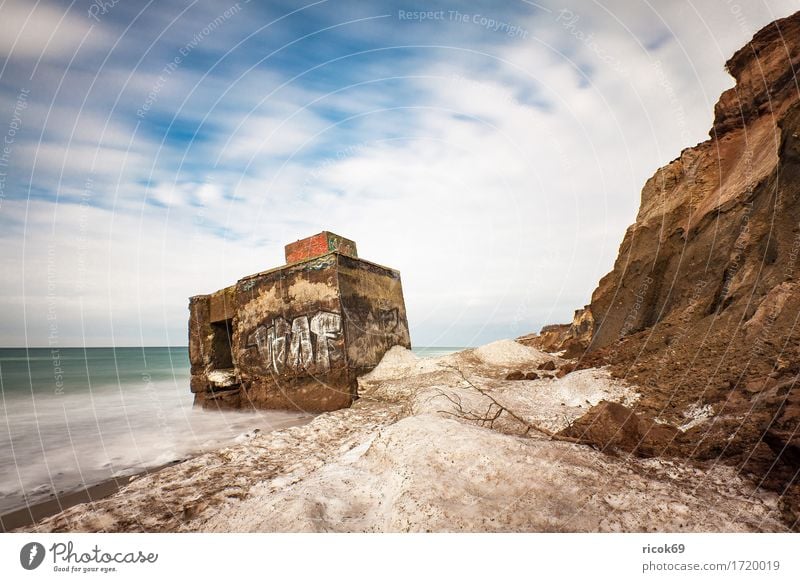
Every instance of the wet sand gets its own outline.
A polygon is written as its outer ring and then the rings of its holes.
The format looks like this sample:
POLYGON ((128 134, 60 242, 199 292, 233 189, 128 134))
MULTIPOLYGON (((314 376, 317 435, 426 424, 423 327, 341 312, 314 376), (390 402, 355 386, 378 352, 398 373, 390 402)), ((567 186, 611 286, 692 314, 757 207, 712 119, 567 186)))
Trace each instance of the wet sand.
MULTIPOLYGON (((58 494, 46 499, 40 499, 27 506, 22 506, 0 514, 0 533, 4 533, 24 527, 26 531, 32 531, 36 528, 32 525, 76 505, 96 502, 112 495, 130 483, 136 478, 161 471, 162 469, 180 464, 197 456, 203 452, 198 452, 164 464, 153 466, 132 474, 108 479, 83 487, 58 494)), ((310 415, 271 422, 268 433, 309 423, 316 416, 310 415)), ((256 428, 245 434, 258 434, 262 432, 262 428, 256 428)), ((221 449, 234 443, 220 443, 221 449)))
POLYGON ((180 460, 148 469, 134 474, 113 478, 85 487, 58 495, 0 515, 0 533, 6 533, 18 528, 26 527, 29 532, 34 528, 28 527, 45 518, 59 513, 66 509, 79 504, 95 502, 112 495, 128 484, 135 478, 157 472, 166 467, 173 466, 184 461, 180 460))

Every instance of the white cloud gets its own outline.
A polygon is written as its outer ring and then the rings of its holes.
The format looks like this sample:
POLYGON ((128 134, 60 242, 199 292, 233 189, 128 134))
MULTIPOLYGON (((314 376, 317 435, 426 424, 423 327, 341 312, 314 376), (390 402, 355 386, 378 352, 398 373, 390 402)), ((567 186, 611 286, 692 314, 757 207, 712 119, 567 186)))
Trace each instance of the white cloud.
POLYGON ((257 158, 272 158, 289 156, 311 143, 315 135, 324 129, 325 125, 318 117, 306 110, 278 115, 253 115, 243 118, 240 126, 228 138, 222 146, 219 158, 224 161, 244 161, 251 163, 257 158))
POLYGON ((110 36, 101 29, 92 30, 92 21, 74 12, 70 13, 44 2, 31 3, 18 0, 12 0, 3 3, 0 7, 0 53, 3 57, 28 58, 67 62, 76 51, 83 47, 95 50, 109 45, 110 36))
MULTIPOLYGON (((242 276, 281 264, 285 243, 327 228, 356 240, 362 257, 401 269, 414 342, 418 345, 475 343, 531 331, 539 324, 568 320, 612 265, 625 228, 635 217, 641 186, 653 171, 707 135, 717 95, 732 83, 721 67, 726 58, 768 20, 791 12, 790 3, 776 2, 734 15, 730 4, 677 2, 654 5, 611 2, 602 6, 577 2, 565 6, 581 17, 572 29, 557 21, 559 5, 549 14, 536 11, 522 25, 531 35, 514 41, 479 29, 480 37, 458 35, 472 28, 447 26, 440 42, 455 48, 392 52, 392 61, 373 59, 335 92, 301 79, 278 90, 288 76, 265 68, 207 75, 185 66, 170 76, 128 150, 137 108, 158 77, 150 70, 134 72, 105 133, 108 103, 90 101, 83 111, 69 100, 56 101, 42 146, 21 141, 14 153, 21 169, 36 155, 35 184, 70 197, 66 205, 33 200, 26 214, 24 202, 3 201, 2 265, 6 274, 0 285, 5 320, 0 343, 15 345, 26 331, 32 344, 47 343, 48 275, 56 275, 55 297, 63 343, 126 343, 185 343, 187 296, 226 286, 242 276), (164 139, 145 132, 158 114, 190 128, 205 119, 197 140, 164 139), (92 169, 95 200, 113 211, 75 204, 92 169), (603 55, 616 58, 623 69, 611 67, 603 55)), ((104 71, 98 83, 115 99, 129 73, 117 66, 104 71)), ((385 42, 425 43, 412 30, 381 24, 399 36, 385 42)), ((43 122, 43 105, 33 104, 25 121, 35 134, 43 122)), ((236 36, 234 20, 213 46, 236 36)), ((33 57, 41 38, 21 49, 33 57)), ((52 8, 42 21, 54 29, 52 8)))
POLYGON ((30 345, 47 345, 50 322, 57 324, 59 345, 115 345, 136 345, 141 335, 147 345, 185 344, 186 340, 186 308, 189 296, 227 285, 252 266, 248 252, 197 228, 201 214, 168 215, 159 209, 144 209, 141 214, 125 214, 78 204, 60 204, 54 218, 53 203, 33 201, 27 206, 21 202, 6 203, 3 210, 13 219, 24 221, 25 233, 3 231, 0 236, 4 251, 0 264, 6 274, 0 283, 0 296, 3 302, 4 323, 0 344, 15 345, 24 333, 30 345), (48 314, 53 314, 56 320, 48 320, 48 314))

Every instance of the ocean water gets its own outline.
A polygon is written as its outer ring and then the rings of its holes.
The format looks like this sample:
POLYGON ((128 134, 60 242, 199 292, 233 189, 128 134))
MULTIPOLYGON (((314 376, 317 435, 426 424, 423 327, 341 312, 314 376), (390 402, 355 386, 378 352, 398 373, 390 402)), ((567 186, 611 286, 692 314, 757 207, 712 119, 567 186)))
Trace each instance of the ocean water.
MULTIPOLYGON (((279 411, 206 411, 192 407, 193 397, 189 390, 189 367, 187 347, 149 347, 145 348, 62 348, 0 349, 0 514, 114 477, 127 475, 182 459, 201 452, 233 443, 237 437, 256 429, 266 432, 310 421, 313 416, 303 413, 279 411)), ((456 351, 462 348, 414 348, 419 357, 435 357, 456 351)))

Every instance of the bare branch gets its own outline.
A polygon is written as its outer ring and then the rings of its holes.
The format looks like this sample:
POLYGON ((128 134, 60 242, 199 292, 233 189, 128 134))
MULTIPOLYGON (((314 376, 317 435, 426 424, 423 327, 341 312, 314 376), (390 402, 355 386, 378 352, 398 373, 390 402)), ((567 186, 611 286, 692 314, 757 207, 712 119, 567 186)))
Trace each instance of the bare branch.
POLYGON ((482 426, 493 428, 495 422, 504 412, 525 427, 523 436, 532 431, 543 434, 553 440, 575 443, 580 443, 579 439, 559 435, 548 429, 531 423, 502 404, 487 390, 478 386, 468 379, 462 370, 456 366, 446 365, 445 367, 451 369, 459 375, 469 388, 471 388, 490 401, 487 411, 482 415, 464 409, 461 399, 456 393, 455 398, 443 390, 438 389, 439 394, 445 397, 454 405, 456 412, 444 411, 439 412, 475 422, 482 426))

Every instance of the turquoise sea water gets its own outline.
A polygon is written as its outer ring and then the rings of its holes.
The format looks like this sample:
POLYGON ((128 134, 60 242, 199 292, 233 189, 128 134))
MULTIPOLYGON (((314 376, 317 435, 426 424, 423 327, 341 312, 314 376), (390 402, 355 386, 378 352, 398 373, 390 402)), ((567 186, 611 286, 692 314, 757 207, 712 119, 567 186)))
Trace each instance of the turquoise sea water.
MULTIPOLYGON (((189 390, 189 367, 187 347, 150 347, 146 348, 30 348, 0 349, 0 513, 42 500, 56 494, 176 460, 233 442, 236 437, 257 428, 265 432, 309 420, 307 414, 281 411, 205 411, 192 408, 192 395, 189 390)), ((417 348, 413 350, 419 357, 436 357, 460 350, 455 348, 417 348)))

